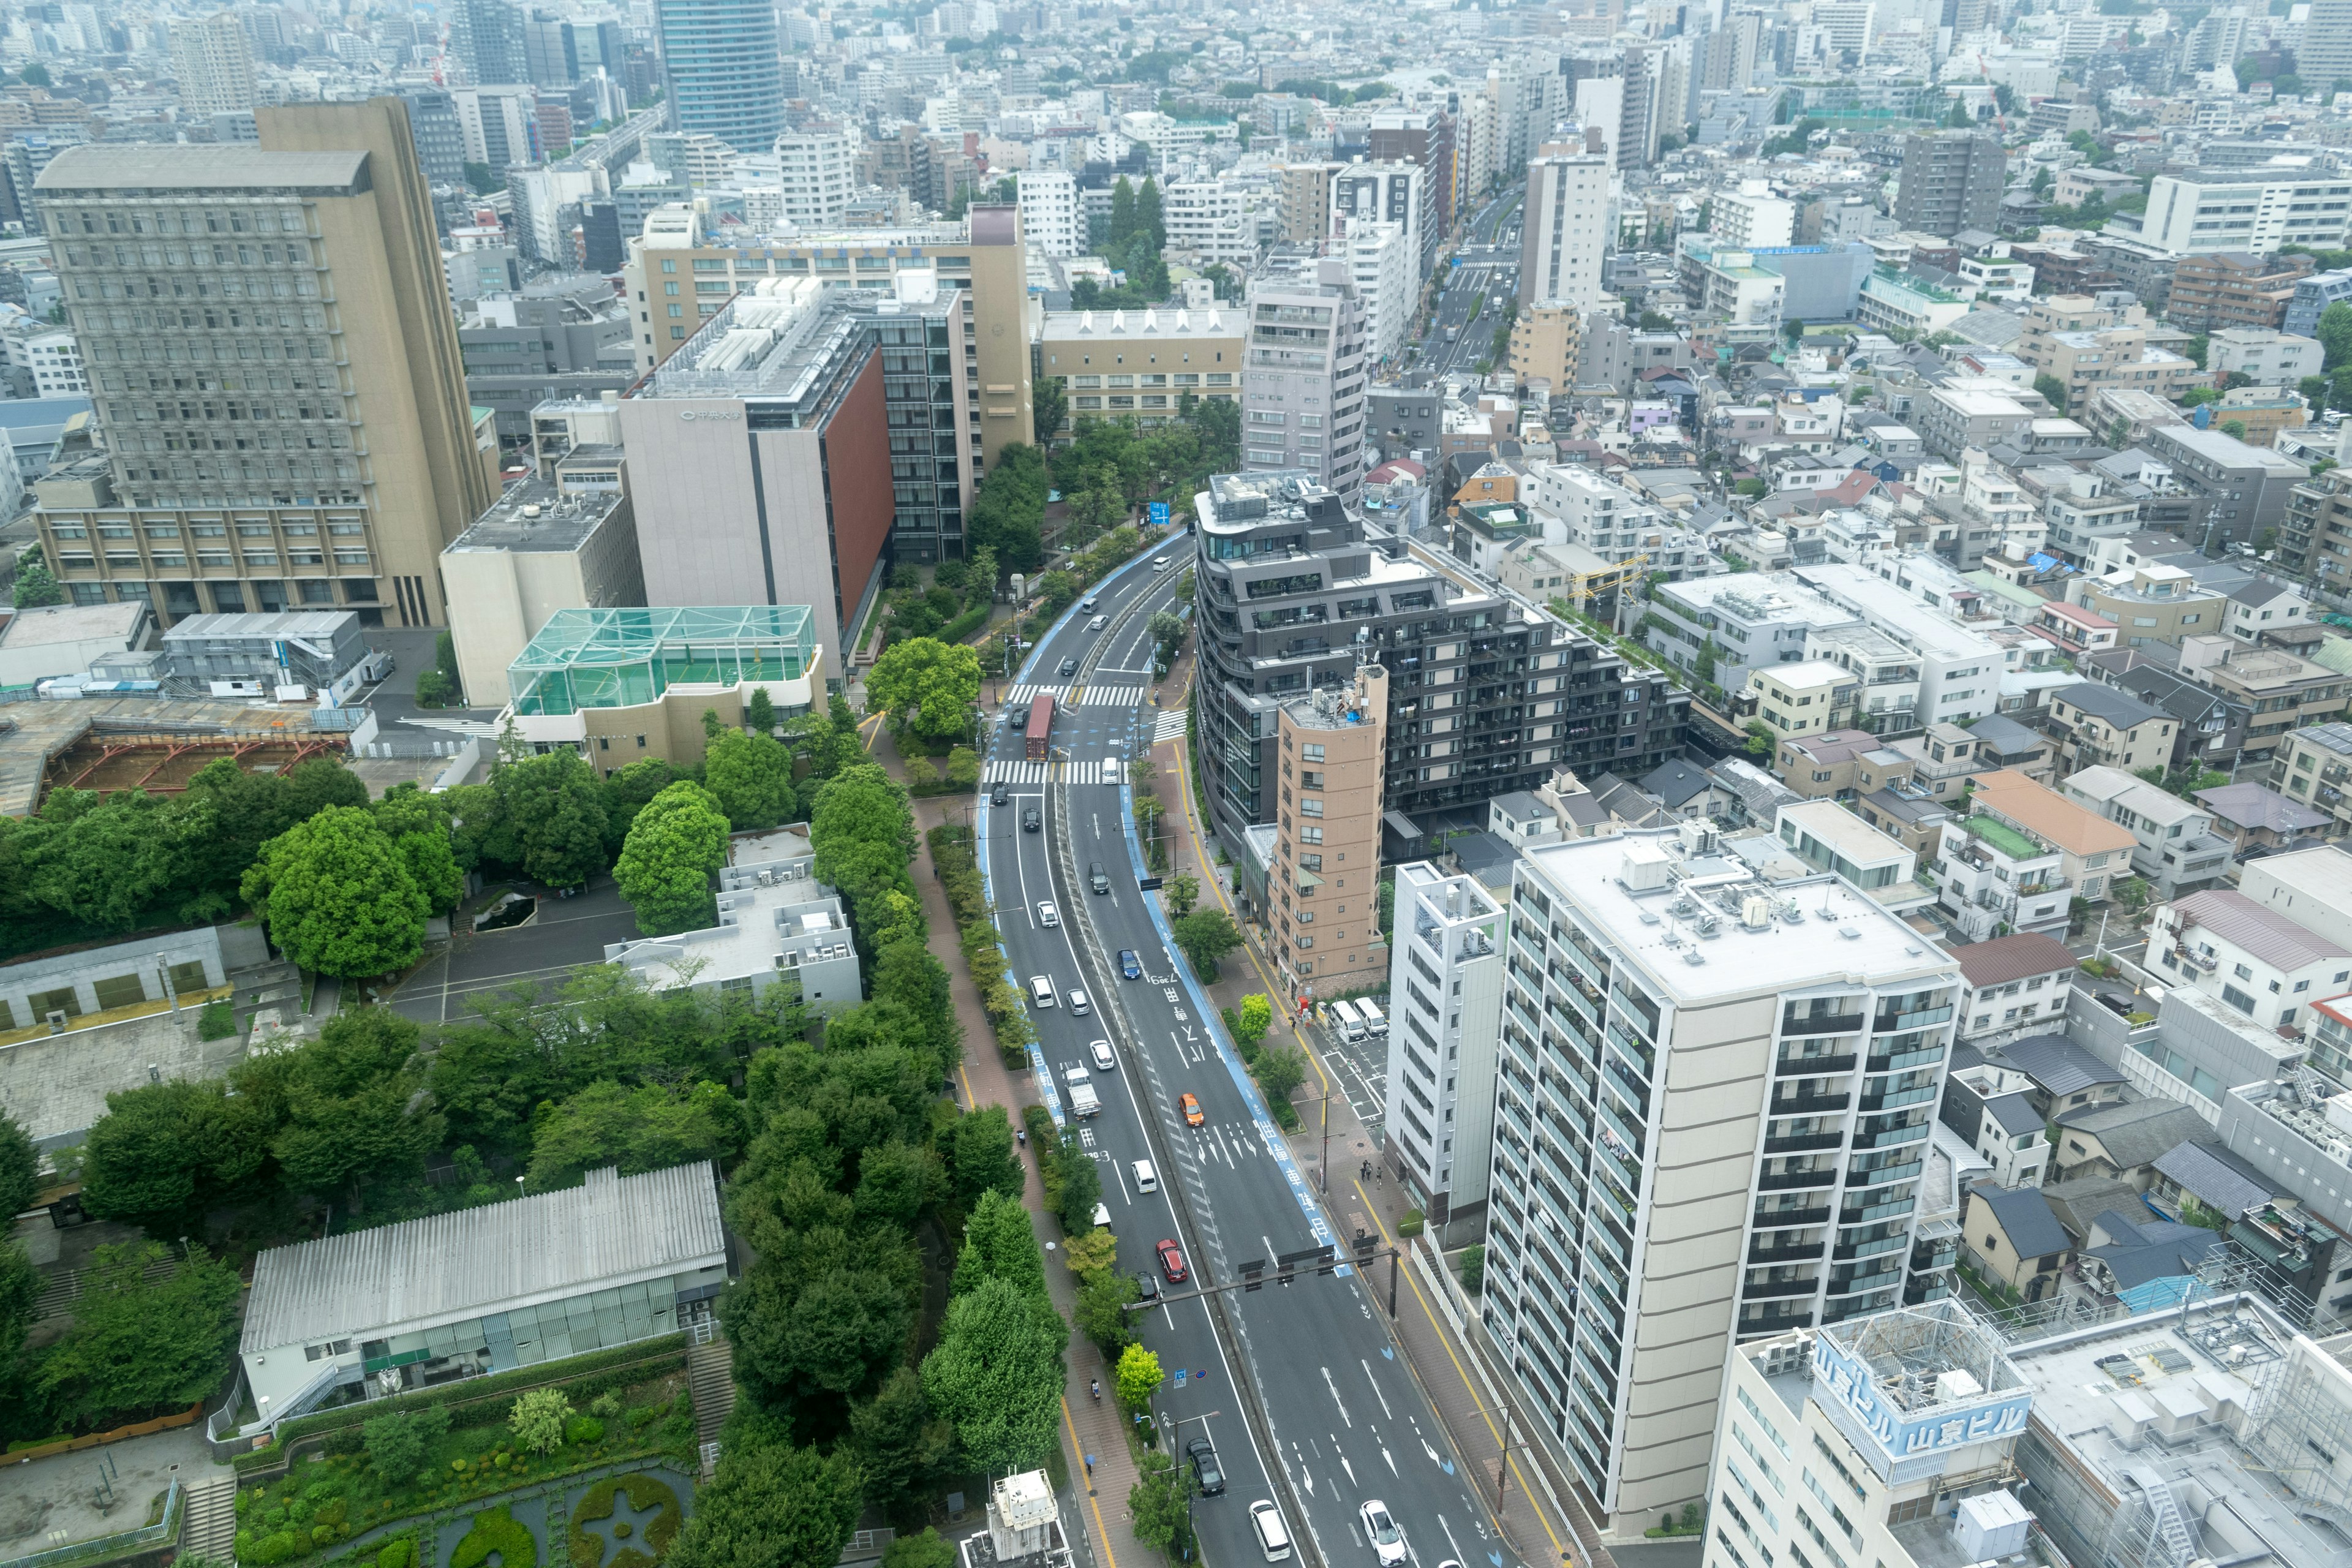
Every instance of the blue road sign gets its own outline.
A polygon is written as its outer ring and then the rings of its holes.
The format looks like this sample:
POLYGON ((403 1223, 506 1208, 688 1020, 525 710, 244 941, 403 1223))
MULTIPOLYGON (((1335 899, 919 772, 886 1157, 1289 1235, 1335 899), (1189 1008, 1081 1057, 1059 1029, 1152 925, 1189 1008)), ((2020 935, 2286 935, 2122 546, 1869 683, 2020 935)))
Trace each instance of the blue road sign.
POLYGON ((1150 523, 1156 526, 1164 526, 1170 521, 1171 509, 1168 502, 1154 501, 1149 504, 1149 514, 1150 523))

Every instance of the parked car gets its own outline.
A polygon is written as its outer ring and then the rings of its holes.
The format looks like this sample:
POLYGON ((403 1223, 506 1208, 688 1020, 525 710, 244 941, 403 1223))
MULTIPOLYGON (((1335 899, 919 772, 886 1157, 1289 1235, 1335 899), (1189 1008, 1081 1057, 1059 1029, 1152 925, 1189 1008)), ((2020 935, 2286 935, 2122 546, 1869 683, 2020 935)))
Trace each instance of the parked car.
POLYGON ((1186 1446, 1186 1452, 1195 1469, 1201 1493, 1205 1496, 1221 1496, 1225 1489, 1225 1479, 1213 1443, 1206 1436, 1192 1439, 1186 1446))
POLYGON ((1160 1268, 1170 1283, 1181 1283, 1188 1279, 1189 1273, 1178 1243, 1172 1239, 1161 1239, 1155 1247, 1160 1268))

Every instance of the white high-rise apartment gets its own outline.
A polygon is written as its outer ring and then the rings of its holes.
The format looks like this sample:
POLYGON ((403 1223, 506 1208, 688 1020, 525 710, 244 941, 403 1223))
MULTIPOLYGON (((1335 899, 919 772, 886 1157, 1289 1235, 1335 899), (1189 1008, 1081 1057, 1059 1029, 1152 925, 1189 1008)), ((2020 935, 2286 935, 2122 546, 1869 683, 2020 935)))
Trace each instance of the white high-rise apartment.
POLYGON ((828 224, 837 220, 854 195, 856 163, 861 135, 854 124, 818 121, 785 131, 777 137, 774 147, 785 216, 792 224, 803 226, 828 224))
POLYGON ((1366 466, 1363 433, 1367 337, 1364 303, 1354 285, 1347 258, 1328 256, 1313 262, 1311 271, 1253 279, 1248 290, 1241 438, 1244 470, 1306 469, 1350 505, 1356 498, 1366 466))
POLYGON ((1216 178, 1169 181, 1161 189, 1161 209, 1167 252, 1186 256, 1202 264, 1249 262, 1257 253, 1257 225, 1247 193, 1238 184, 1216 178))
POLYGON ((1419 270, 1402 225, 1356 217, 1346 221, 1346 235, 1334 242, 1334 248, 1345 251, 1354 285, 1365 302, 1368 354, 1376 362, 1393 358, 1402 352, 1419 286, 1419 270))
POLYGON ((1023 228, 1030 242, 1049 257, 1068 258, 1082 254, 1087 230, 1081 215, 1076 175, 1063 170, 1026 170, 1017 175, 1018 204, 1021 210, 1023 228))
POLYGON ((1483 1320, 1556 1447, 1611 1516, 1612 1532, 1637 1534, 1660 1513, 1702 1498, 1728 1352, 1733 1342, 1845 1320, 1944 1293, 1949 1279, 1913 1217, 1963 979, 1945 952, 1836 877, 1770 884, 1717 847, 1704 824, 1531 847, 1517 864, 1506 963, 1483 1320))
POLYGON ((1601 301, 1604 245, 1610 226, 1610 162, 1606 154, 1566 142, 1545 144, 1540 155, 1528 163, 1517 302, 1523 306, 1558 300, 1571 302, 1582 312, 1597 309, 1601 301))
POLYGON ((1408 247, 1415 257, 1415 279, 1425 276, 1435 256, 1435 204, 1429 172, 1419 165, 1399 161, 1352 163, 1332 170, 1328 182, 1326 233, 1338 234, 1349 219, 1368 219, 1396 224, 1404 231, 1408 247))
POLYGON ((225 9, 208 18, 172 23, 170 33, 173 68, 184 116, 200 121, 214 114, 253 110, 257 102, 249 38, 233 13, 225 9))
POLYGON ((1712 198, 1709 223, 1715 237, 1728 247, 1746 249, 1787 247, 1793 243, 1795 207, 1791 202, 1772 195, 1766 181, 1745 181, 1737 192, 1718 194, 1712 198))
POLYGON ((1388 1058, 1383 1122, 1388 1152, 1442 1237, 1452 1226, 1475 1226, 1486 1210, 1491 1165, 1494 1092, 1503 982, 1503 911, 1474 877, 1444 874, 1424 860, 1398 868, 1391 951, 1388 1058))

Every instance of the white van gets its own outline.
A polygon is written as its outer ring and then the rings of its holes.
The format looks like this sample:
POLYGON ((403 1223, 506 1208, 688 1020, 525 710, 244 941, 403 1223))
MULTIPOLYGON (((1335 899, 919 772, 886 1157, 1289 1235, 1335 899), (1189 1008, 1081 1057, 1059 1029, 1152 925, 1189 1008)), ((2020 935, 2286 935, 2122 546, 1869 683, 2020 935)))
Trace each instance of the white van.
POLYGON ((1137 1160, 1131 1163, 1131 1173, 1139 1192, 1148 1194, 1159 1191, 1159 1181, 1151 1163, 1147 1160, 1137 1160))
POLYGON ((1292 1544, 1278 1508, 1271 1500, 1260 1500, 1248 1506, 1251 1522, 1266 1561, 1276 1562, 1286 1560, 1292 1556, 1292 1544))
POLYGON ((1368 998, 1357 1000, 1354 1004, 1360 1019, 1370 1035, 1376 1038, 1385 1038, 1388 1033, 1388 1023, 1382 1011, 1375 1002, 1368 998))
POLYGON ((1367 1037, 1367 1030, 1352 1002, 1343 999, 1328 1004, 1326 1013, 1328 1027, 1347 1043, 1360 1043, 1367 1037))
POLYGON ((1080 612, 1091 614, 1097 608, 1097 596, 1090 594, 1080 600, 1079 606, 1080 612))
POLYGON ((1030 990, 1033 1005, 1041 1009, 1054 1007, 1056 1004, 1055 988, 1050 977, 1039 975, 1033 977, 1030 983, 1030 990))

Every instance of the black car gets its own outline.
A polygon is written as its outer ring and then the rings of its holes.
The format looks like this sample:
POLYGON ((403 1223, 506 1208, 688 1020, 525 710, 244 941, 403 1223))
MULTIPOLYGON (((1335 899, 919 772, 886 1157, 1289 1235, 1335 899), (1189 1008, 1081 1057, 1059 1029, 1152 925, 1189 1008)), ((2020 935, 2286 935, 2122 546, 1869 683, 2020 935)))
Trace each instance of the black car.
POLYGON ((1038 832, 1042 830, 1042 816, 1038 807, 1033 805, 1024 808, 1022 819, 1023 831, 1038 832))
POLYGON ((1066 678, 1075 675, 1078 668, 1078 659, 1073 657, 1065 658, 1058 667, 1059 675, 1066 678))
POLYGON ((994 805, 1002 805, 1007 803, 1008 790, 1006 784, 999 783, 992 789, 991 795, 991 804, 994 805))
POLYGON ((1157 1304, 1162 1291, 1156 1273, 1147 1270, 1138 1273, 1134 1278, 1138 1291, 1137 1300, 1139 1304, 1147 1309, 1157 1304))
POLYGON ((1201 1493, 1205 1496, 1222 1495, 1225 1489, 1225 1479, 1213 1443, 1205 1436, 1192 1438, 1186 1446, 1186 1451, 1196 1471, 1201 1493))
POLYGON ((1133 950, 1118 950, 1118 960, 1124 978, 1130 981, 1139 979, 1142 973, 1139 954, 1133 950))

